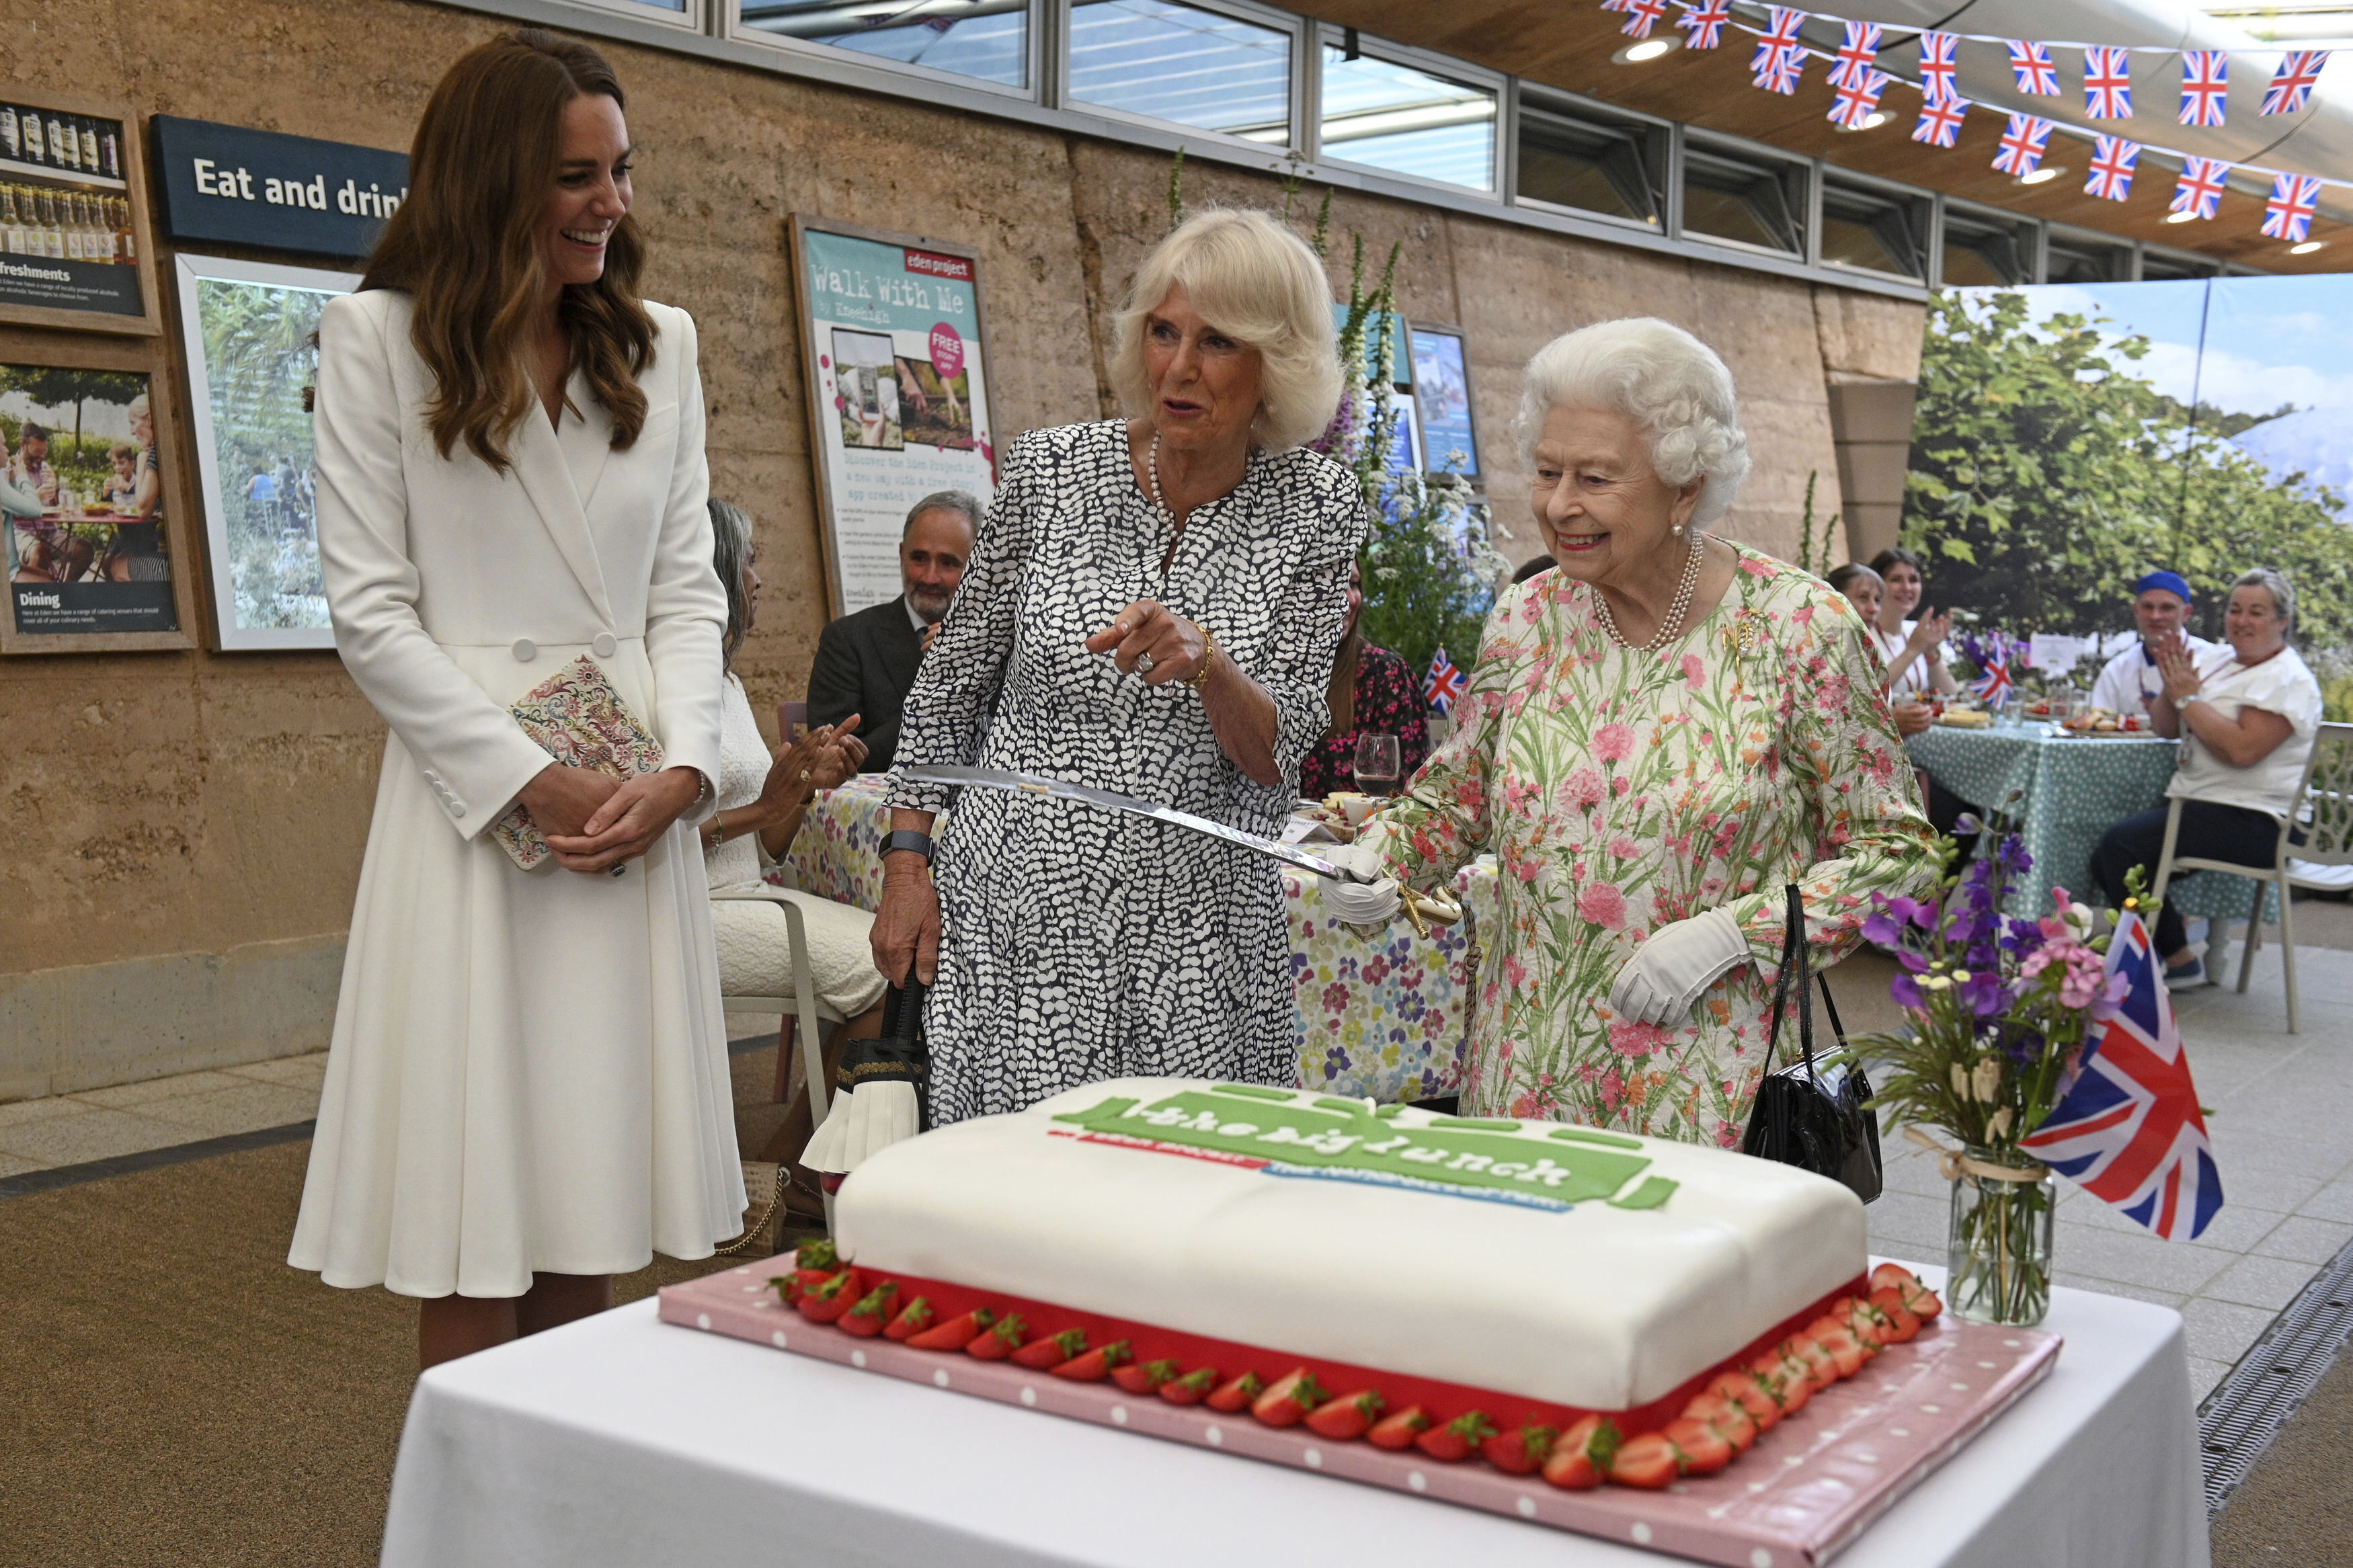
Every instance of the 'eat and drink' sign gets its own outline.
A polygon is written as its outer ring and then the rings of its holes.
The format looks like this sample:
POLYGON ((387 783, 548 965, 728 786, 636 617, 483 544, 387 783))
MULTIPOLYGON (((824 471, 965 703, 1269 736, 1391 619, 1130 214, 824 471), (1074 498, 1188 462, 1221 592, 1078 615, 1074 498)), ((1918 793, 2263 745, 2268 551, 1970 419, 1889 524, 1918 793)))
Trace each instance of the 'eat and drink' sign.
POLYGON ((168 116, 153 116, 154 160, 163 195, 162 225, 168 237, 356 259, 367 255, 386 219, 407 194, 407 160, 404 154, 372 148, 168 116))

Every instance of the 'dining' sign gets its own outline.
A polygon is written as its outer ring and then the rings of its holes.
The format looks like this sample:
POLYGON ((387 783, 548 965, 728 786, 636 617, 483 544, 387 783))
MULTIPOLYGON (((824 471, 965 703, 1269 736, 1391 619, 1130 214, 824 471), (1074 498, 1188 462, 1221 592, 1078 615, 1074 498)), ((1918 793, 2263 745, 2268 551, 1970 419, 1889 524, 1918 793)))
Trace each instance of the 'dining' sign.
POLYGON ((168 116, 153 116, 154 156, 164 196, 163 226, 170 237, 352 258, 364 258, 407 189, 406 156, 373 148, 168 116))

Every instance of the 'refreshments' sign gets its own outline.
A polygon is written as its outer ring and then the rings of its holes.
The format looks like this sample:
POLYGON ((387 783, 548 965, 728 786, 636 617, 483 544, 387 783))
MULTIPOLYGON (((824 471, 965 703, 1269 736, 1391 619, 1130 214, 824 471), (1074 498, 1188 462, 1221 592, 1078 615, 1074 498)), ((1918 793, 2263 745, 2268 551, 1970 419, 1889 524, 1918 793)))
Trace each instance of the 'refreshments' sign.
POLYGON ((168 116, 153 116, 154 162, 163 195, 163 227, 170 239, 209 241, 353 259, 367 256, 387 218, 407 195, 407 157, 373 148, 168 116))

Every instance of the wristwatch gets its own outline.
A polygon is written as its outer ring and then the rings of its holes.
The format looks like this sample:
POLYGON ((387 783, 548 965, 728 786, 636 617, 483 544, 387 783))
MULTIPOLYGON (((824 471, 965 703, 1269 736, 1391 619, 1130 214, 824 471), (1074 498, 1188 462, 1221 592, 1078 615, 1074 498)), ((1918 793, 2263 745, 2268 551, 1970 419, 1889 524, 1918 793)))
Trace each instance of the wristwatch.
POLYGON ((920 854, 927 865, 933 862, 934 852, 934 842, 929 835, 914 829, 896 829, 887 834, 881 844, 881 853, 885 855, 897 850, 908 850, 920 854))
POLYGON ((2193 691, 2173 700, 2178 710, 2189 705, 2203 700, 2202 692, 2193 691))

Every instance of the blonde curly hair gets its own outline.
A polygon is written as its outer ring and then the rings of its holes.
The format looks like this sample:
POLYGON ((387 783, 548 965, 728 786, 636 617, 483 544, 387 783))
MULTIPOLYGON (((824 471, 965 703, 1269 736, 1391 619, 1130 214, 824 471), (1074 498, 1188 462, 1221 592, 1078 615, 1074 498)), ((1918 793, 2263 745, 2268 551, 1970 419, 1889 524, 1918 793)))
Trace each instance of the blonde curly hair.
POLYGON ((1561 406, 1601 408, 1627 416, 1641 429, 1654 470, 1666 485, 1676 488, 1705 479, 1691 521, 1694 527, 1713 523, 1727 511, 1751 468, 1746 438, 1739 425, 1733 379, 1715 352, 1685 330, 1654 318, 1627 318, 1598 323, 1558 336, 1537 352, 1527 366, 1514 431, 1524 458, 1531 460, 1549 410, 1561 406))

